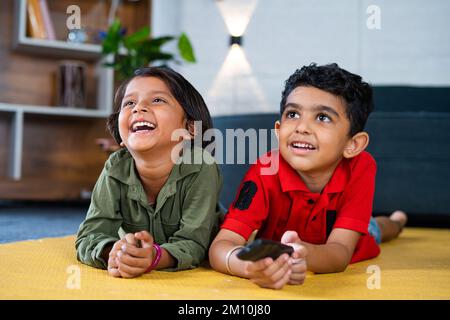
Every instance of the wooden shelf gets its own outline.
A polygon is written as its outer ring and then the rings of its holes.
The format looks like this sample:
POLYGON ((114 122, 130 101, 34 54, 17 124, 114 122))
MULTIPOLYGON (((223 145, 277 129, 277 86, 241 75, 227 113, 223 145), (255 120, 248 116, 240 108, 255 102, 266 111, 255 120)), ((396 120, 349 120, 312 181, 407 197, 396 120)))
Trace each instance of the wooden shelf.
POLYGON ((41 106, 36 106, 0 103, 0 112, 13 113, 13 120, 11 128, 11 148, 10 155, 9 176, 14 180, 21 180, 22 156, 24 122, 24 118, 25 114, 38 114, 42 115, 65 116, 97 118, 106 118, 110 115, 110 111, 106 110, 95 110, 76 108, 41 106))
MULTIPOLYGON (((32 38, 28 37, 26 33, 26 0, 17 0, 15 3, 15 35, 13 45, 14 49, 21 52, 45 55, 47 56, 63 58, 69 58, 88 60, 97 60, 101 58, 101 54, 102 48, 100 44, 86 43, 79 43, 60 40, 52 40, 32 38)), ((125 48, 121 48, 119 52, 125 56, 127 52, 125 48)))
POLYGON ((101 46, 99 45, 82 43, 74 43, 57 40, 50 40, 36 39, 27 37, 19 38, 19 41, 15 42, 14 47, 17 51, 36 54, 40 54, 54 57, 67 58, 73 58, 87 60, 98 60, 101 56, 101 46))
POLYGON ((24 105, 14 104, 0 103, 0 112, 5 112, 14 113, 19 112, 23 113, 48 115, 63 116, 87 117, 94 118, 105 118, 109 116, 111 112, 104 110, 97 110, 93 109, 79 108, 47 106, 38 106, 24 105))
POLYGON ((26 0, 17 0, 15 3, 15 17, 14 33, 15 33, 13 45, 14 49, 18 51, 36 54, 45 54, 53 57, 82 59, 95 60, 101 58, 101 45, 97 44, 81 43, 74 43, 66 41, 56 40, 37 39, 28 37, 26 33, 27 17, 27 12, 26 8, 27 2, 26 0))
MULTIPOLYGON (((25 37, 14 43, 14 49, 21 52, 37 54, 54 57, 63 58, 89 60, 97 60, 101 58, 101 53, 102 49, 100 45, 84 43, 74 43, 58 40, 47 40, 25 37)), ((119 52, 123 55, 127 54, 126 48, 120 48, 119 52)))

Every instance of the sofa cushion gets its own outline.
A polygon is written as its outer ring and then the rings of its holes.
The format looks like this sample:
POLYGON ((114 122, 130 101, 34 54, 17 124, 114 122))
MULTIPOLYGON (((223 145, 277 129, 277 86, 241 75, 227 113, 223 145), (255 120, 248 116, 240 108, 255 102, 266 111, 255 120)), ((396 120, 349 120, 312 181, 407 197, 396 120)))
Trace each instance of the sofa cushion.
MULTIPOLYGON (((450 112, 375 112, 370 115, 366 128, 370 136, 368 151, 373 155, 377 162, 377 171, 374 213, 388 213, 398 209, 405 209, 408 213, 450 215, 450 209, 450 112)), ((213 121, 215 127, 221 131, 225 138, 223 146, 226 146, 226 129, 241 129, 245 131, 249 129, 267 129, 267 138, 270 142, 270 132, 280 115, 274 114, 253 114, 215 117, 213 121)), ((236 158, 234 154, 235 164, 221 164, 220 166, 224 179, 224 184, 221 195, 222 204, 228 208, 235 196, 241 180, 250 166, 248 147, 248 142, 246 148, 245 164, 236 164, 236 158)), ((259 156, 277 145, 273 142, 266 147, 258 150, 259 156)), ((223 159, 226 159, 227 149, 223 149, 223 159)), ((229 139, 234 139, 236 144, 237 139, 230 136, 229 139)))

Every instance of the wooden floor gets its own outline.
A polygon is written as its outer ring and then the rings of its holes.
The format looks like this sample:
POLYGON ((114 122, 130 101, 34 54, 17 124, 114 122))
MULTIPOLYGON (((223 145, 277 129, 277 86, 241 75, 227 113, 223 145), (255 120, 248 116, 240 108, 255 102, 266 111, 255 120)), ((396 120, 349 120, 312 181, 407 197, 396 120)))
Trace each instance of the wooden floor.
POLYGON ((173 273, 156 271, 136 279, 118 279, 108 276, 106 271, 92 268, 81 264, 76 260, 73 236, 12 243, 0 245, 0 299, 181 299, 194 300, 198 299, 213 300, 247 299, 251 300, 272 299, 450 299, 450 229, 441 229, 406 228, 400 238, 382 245, 382 252, 380 256, 371 260, 351 265, 343 273, 322 275, 308 274, 305 284, 301 286, 287 286, 280 290, 261 289, 247 280, 218 273, 207 267, 173 273))

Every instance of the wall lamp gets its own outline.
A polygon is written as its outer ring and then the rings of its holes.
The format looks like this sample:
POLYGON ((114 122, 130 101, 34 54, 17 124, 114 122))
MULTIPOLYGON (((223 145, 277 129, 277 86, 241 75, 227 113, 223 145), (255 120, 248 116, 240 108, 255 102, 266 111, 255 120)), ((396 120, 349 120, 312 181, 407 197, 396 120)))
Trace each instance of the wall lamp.
POLYGON ((242 46, 243 44, 243 36, 235 36, 231 35, 230 38, 229 44, 230 46, 235 45, 242 46))

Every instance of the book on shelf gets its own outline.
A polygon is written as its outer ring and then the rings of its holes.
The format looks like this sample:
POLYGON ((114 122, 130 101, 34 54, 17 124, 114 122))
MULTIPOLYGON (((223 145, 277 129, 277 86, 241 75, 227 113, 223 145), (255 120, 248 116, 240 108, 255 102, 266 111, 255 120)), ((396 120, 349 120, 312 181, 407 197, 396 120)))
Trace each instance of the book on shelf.
POLYGON ((46 39, 47 37, 43 20, 38 0, 27 0, 27 15, 28 19, 29 34, 34 38, 42 39, 46 39))
POLYGON ((27 17, 29 34, 32 38, 45 39, 55 39, 55 35, 53 26, 51 22, 49 13, 48 6, 45 0, 27 0, 27 17))
POLYGON ((45 30, 47 35, 47 39, 52 40, 56 40, 56 37, 54 27, 51 19, 50 12, 48 7, 47 0, 39 0, 39 4, 41 13, 43 19, 45 30))

